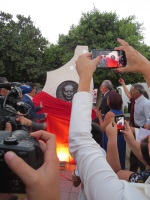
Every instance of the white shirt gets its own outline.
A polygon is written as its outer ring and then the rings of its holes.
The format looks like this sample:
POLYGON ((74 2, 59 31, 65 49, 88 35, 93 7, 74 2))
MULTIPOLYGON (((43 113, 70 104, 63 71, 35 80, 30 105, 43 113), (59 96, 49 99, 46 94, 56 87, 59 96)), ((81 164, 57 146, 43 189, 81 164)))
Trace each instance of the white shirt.
MULTIPOLYGON (((92 94, 85 92, 79 92, 74 95, 72 105, 72 109, 70 125, 69 145, 69 149, 71 154, 77 163, 77 168, 82 182, 84 186, 84 190, 87 200, 142 200, 146 200, 150 199, 150 193, 148 197, 147 191, 150 191, 150 185, 148 184, 130 183, 126 181, 119 180, 116 174, 112 169, 106 160, 105 156, 102 151, 102 150, 92 137, 91 130, 91 121, 92 99, 92 94)), ((86 198, 83 194, 83 198, 80 196, 82 200, 86 198)))
POLYGON ((149 100, 150 98, 150 86, 147 90, 148 96, 149 94, 149 100))
POLYGON ((142 95, 140 97, 135 100, 134 111, 134 121, 135 125, 140 126, 138 127, 142 127, 145 124, 147 123, 147 119, 149 119, 150 115, 150 101, 142 95))
POLYGON ((32 101, 33 101, 33 97, 27 94, 24 95, 28 96, 31 100, 32 101))

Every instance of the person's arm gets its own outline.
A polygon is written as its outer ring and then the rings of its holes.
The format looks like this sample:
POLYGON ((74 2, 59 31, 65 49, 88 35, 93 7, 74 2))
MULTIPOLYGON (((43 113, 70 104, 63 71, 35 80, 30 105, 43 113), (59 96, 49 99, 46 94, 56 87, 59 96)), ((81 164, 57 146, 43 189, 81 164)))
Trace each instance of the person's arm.
MULTIPOLYGON (((148 120, 150 117, 150 103, 148 103, 144 105, 143 108, 143 114, 147 122, 147 118, 148 120)), ((144 123, 147 124, 149 122, 144 123)), ((144 125, 143 126, 144 128, 144 125)))
POLYGON ((144 160, 142 155, 140 147, 140 143, 137 142, 134 137, 130 127, 128 123, 127 122, 126 120, 125 123, 125 130, 120 130, 124 135, 124 137, 125 139, 132 151, 139 160, 146 166, 147 166, 147 164, 144 160))
POLYGON ((127 87, 124 80, 121 78, 119 80, 119 84, 120 82, 122 86, 126 95, 130 100, 131 96, 127 87))
POLYGON ((113 121, 114 115, 112 112, 107 112, 104 118, 104 120, 102 119, 102 115, 100 111, 97 109, 95 109, 96 116, 98 117, 100 126, 103 132, 104 132, 108 124, 113 121))
POLYGON ((115 69, 116 72, 122 72, 120 73, 129 72, 138 73, 142 74, 149 88, 150 86, 150 63, 148 59, 146 58, 136 50, 132 47, 125 41, 119 38, 117 40, 121 45, 120 47, 116 47, 115 50, 124 50, 126 55, 127 61, 127 65, 124 67, 115 69))
POLYGON ((92 76, 96 67, 100 61, 99 55, 96 59, 91 60, 92 53, 87 53, 79 56, 76 62, 76 69, 79 76, 79 87, 78 92, 74 95, 72 103, 72 107, 70 123, 69 138, 69 148, 71 155, 75 158, 77 165, 78 172, 84 187, 85 194, 87 199, 91 200, 95 200, 99 197, 102 199, 108 200, 112 199, 116 200, 133 199, 140 199, 145 200, 147 199, 144 188, 144 184, 139 186, 143 189, 138 189, 137 185, 130 184, 127 182, 119 180, 116 174, 112 169, 106 160, 102 150, 96 142, 92 139, 91 128, 91 121, 92 99, 92 95, 89 93, 90 89, 90 83, 92 79, 92 76))
POLYGON ((79 174, 82 184, 83 182, 85 192, 87 199, 96 200, 99 195, 101 199, 110 200, 108 199, 120 200, 124 192, 123 189, 123 185, 124 183, 119 180, 116 174, 112 169, 106 160, 104 153, 100 147, 92 137, 91 130, 91 121, 92 99, 92 95, 89 93, 90 89, 90 84, 94 70, 96 69, 96 67, 100 60, 99 56, 95 60, 91 60, 91 53, 87 53, 89 54, 84 54, 79 56, 78 60, 76 62, 76 68, 79 75, 79 87, 78 92, 74 95, 72 103, 72 107, 70 123, 69 140, 69 149, 71 154, 76 161, 79 174), (106 192, 106 188, 109 188, 109 192, 110 193, 106 192), (113 184, 116 187, 112 187, 113 184))
POLYGON ((107 151, 107 155, 106 157, 108 162, 112 168, 116 173, 120 170, 121 170, 121 167, 119 157, 117 142, 117 133, 118 135, 117 127, 116 123, 112 122, 106 127, 106 133, 108 138, 107 151))
POLYGON ((36 112, 41 110, 41 109, 40 105, 39 107, 35 107, 34 104, 31 99, 30 100, 25 94, 22 99, 22 101, 26 103, 30 106, 29 113, 30 119, 34 120, 35 121, 40 120, 38 121, 45 120, 46 116, 47 118, 47 113, 41 113, 37 114, 36 112), (40 108, 38 109, 35 108, 40 108))
POLYGON ((56 140, 55 135, 45 131, 39 131, 29 134, 32 136, 42 140, 39 140, 41 148, 44 154, 44 163, 40 168, 36 170, 32 168, 13 152, 8 152, 6 153, 4 158, 7 164, 12 171, 20 177, 20 178, 24 183, 26 187, 27 198, 31 200, 59 200, 60 198, 59 177, 59 161, 56 152, 56 140))
POLYGON ((114 123, 110 123, 106 128, 106 133, 108 138, 107 151, 107 160, 110 165, 116 174, 117 174, 118 178, 124 180, 129 181, 129 178, 130 176, 133 172, 125 170, 121 170, 121 167, 119 157, 117 142, 117 135, 118 133, 116 123, 112 122, 114 123))
POLYGON ((16 121, 20 123, 21 125, 25 125, 26 126, 31 127, 31 129, 35 131, 36 130, 46 130, 47 126, 47 123, 41 123, 35 122, 27 118, 22 115, 20 115, 20 112, 17 112, 18 116, 16 119, 16 121))
POLYGON ((31 115, 32 120, 36 121, 39 120, 40 121, 45 120, 46 116, 47 118, 47 113, 36 113, 35 108, 36 107, 32 107, 29 112, 30 117, 31 115))
POLYGON ((42 111, 40 110, 43 109, 39 106, 34 106, 36 112, 42 111))
POLYGON ((24 117, 18 110, 17 115, 16 121, 20 123, 22 125, 28 126, 31 127, 32 125, 32 120, 29 119, 25 117, 24 117))

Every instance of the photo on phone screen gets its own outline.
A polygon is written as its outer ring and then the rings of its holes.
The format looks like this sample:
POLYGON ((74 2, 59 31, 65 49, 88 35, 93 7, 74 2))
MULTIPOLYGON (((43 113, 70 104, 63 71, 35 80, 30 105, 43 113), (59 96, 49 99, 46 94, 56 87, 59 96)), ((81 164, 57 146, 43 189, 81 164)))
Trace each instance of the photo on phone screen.
POLYGON ((101 60, 97 67, 97 68, 108 69, 113 68, 124 67, 126 64, 126 59, 125 52, 121 50, 103 50, 93 49, 92 52, 92 59, 97 58, 95 57, 100 56, 101 58, 101 60))
POLYGON ((117 125, 117 129, 120 130, 124 130, 124 115, 116 115, 115 117, 115 121, 117 125))

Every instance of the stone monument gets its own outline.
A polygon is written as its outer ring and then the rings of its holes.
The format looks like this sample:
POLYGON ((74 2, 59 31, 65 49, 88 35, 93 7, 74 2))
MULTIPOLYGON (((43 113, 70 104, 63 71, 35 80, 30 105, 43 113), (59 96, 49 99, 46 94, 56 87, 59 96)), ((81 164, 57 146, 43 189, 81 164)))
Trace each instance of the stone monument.
MULTIPOLYGON (((72 59, 67 63, 63 66, 55 70, 47 72, 47 76, 45 85, 42 91, 43 91, 54 97, 62 99, 62 100, 71 102, 74 94, 77 92, 78 85, 79 79, 76 69, 75 62, 80 54, 87 53, 88 51, 88 47, 86 46, 80 46, 78 45, 75 50, 75 53, 72 59)), ((93 81, 92 79, 91 86, 91 93, 93 89, 93 81)))

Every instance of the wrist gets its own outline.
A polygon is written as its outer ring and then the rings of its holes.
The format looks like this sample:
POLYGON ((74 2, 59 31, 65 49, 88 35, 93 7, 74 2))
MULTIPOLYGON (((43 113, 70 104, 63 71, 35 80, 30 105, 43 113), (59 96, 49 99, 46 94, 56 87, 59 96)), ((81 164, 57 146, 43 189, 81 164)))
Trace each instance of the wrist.
POLYGON ((79 80, 79 84, 78 91, 83 91, 90 92, 90 90, 91 78, 87 77, 83 79, 81 79, 79 80))
POLYGON ((108 141, 112 144, 117 144, 117 136, 113 136, 115 135, 111 136, 106 136, 108 137, 108 141))
POLYGON ((86 84, 91 83, 91 81, 93 77, 91 76, 86 76, 88 77, 83 77, 79 79, 79 83, 85 84, 86 82, 86 84))
POLYGON ((100 122, 101 120, 102 122, 102 117, 101 116, 98 117, 100 122))
POLYGON ((133 146, 136 141, 134 137, 129 137, 124 139, 126 140, 126 141, 129 146, 133 146))

